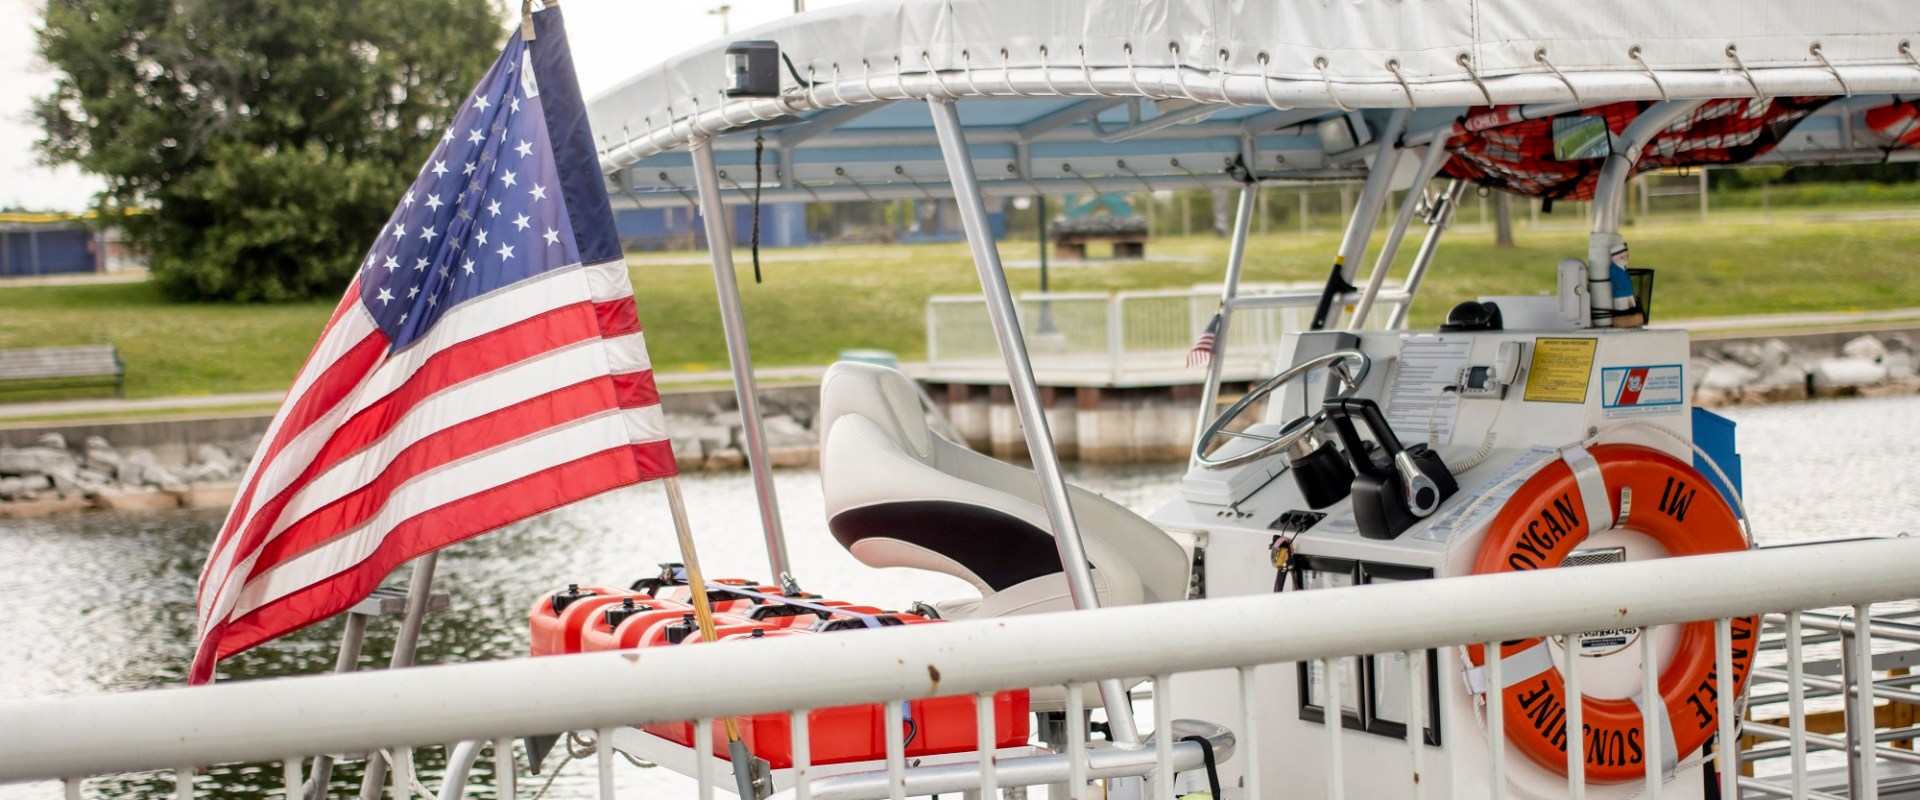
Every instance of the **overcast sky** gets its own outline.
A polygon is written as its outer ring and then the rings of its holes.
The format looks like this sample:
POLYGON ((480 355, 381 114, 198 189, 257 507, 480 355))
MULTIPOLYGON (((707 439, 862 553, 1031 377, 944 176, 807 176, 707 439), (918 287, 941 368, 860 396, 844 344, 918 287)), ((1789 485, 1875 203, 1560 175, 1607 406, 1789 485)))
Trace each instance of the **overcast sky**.
MULTIPOLYGON (((700 42, 722 36, 721 17, 707 12, 724 4, 731 5, 730 26, 735 32, 791 13, 793 0, 696 0, 692 3, 663 0, 566 0, 564 5, 583 92, 590 97, 635 72, 700 42)), ((33 145, 41 133, 28 116, 33 98, 47 94, 55 78, 37 56, 33 34, 42 17, 42 0, 0 0, 0 207, 21 206, 36 210, 81 210, 101 183, 71 167, 52 169, 38 165, 33 145)), ((842 4, 850 0, 807 0, 809 9, 842 4)), ((503 13, 517 13, 519 2, 503 2, 503 13)))

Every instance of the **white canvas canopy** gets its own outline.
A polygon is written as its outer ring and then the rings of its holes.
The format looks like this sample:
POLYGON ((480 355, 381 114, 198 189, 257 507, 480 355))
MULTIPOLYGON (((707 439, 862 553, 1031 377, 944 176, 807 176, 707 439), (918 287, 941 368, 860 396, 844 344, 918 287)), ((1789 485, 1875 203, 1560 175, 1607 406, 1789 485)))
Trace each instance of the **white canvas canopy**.
POLYGON ((1351 153, 1328 153, 1309 122, 1360 109, 1376 130, 1387 109, 1409 109, 1408 139, 1450 126, 1471 107, 1531 105, 1546 113, 1628 100, 1848 95, 1855 101, 1801 124, 1826 133, 1784 148, 1805 151, 1806 161, 1873 159, 1872 143, 1853 140, 1847 115, 1920 93, 1920 4, 1898 0, 1817 4, 1800 0, 1609 0, 1575 6, 1506 0, 1329 0, 1322 2, 1051 0, 882 0, 803 14, 703 45, 635 75, 589 104, 603 164, 635 204, 686 204, 691 195, 684 145, 711 136, 730 184, 748 186, 756 134, 770 156, 761 185, 778 199, 851 199, 929 194, 944 180, 924 104, 892 101, 956 97, 989 195, 1225 185, 1222 167, 1238 155, 1260 178, 1353 178, 1364 168, 1351 153), (747 39, 773 40, 792 63, 779 98, 729 99, 722 94, 725 45, 747 39))

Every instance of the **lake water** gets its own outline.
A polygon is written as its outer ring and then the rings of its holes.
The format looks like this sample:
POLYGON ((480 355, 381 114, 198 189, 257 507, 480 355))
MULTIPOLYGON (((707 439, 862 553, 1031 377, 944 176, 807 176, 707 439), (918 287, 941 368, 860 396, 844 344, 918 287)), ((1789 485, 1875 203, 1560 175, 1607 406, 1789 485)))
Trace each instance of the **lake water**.
MULTIPOLYGON (((220 512, 97 514, 0 523, 0 601, 13 612, 0 617, 0 700, 132 690, 177 685, 191 656, 194 587, 220 512)), ((1913 531, 1920 513, 1920 462, 1909 451, 1917 439, 1905 428, 1920 419, 1920 397, 1844 400, 1730 410, 1739 427, 1747 493, 1757 536, 1767 542, 1913 531)), ((422 664, 518 657, 526 652, 526 611, 537 596, 570 582, 623 584, 678 556, 661 489, 648 485, 613 493, 451 548, 441 557, 436 588, 452 594, 454 610, 429 617, 422 639, 422 664)), ((889 607, 964 594, 970 589, 952 578, 904 570, 874 570, 856 562, 826 533, 816 471, 784 471, 775 475, 795 571, 810 591, 889 607)), ((750 479, 746 474, 694 475, 683 480, 704 566, 712 576, 764 577, 766 571, 750 479)), ((331 670, 338 646, 339 622, 326 622, 224 663, 223 676, 246 678, 331 670)), ((1177 491, 1178 464, 1117 467, 1070 466, 1070 479, 1145 514, 1177 491)), ((219 768, 198 778, 204 793, 243 798, 277 796, 279 766, 219 768)), ((170 793, 170 776, 90 781, 88 796, 131 797, 170 793)), ((624 796, 657 796, 687 783, 665 771, 621 769, 624 796)), ((595 797, 591 766, 571 765, 546 796, 558 798, 595 797)), ((385 664, 394 627, 385 619, 370 627, 363 665, 385 664)), ((0 798, 54 797, 56 785, 0 787, 0 798)), ((344 764, 336 773, 336 793, 357 785, 358 769, 344 764)), ((473 796, 492 797, 486 786, 475 786, 473 796)))

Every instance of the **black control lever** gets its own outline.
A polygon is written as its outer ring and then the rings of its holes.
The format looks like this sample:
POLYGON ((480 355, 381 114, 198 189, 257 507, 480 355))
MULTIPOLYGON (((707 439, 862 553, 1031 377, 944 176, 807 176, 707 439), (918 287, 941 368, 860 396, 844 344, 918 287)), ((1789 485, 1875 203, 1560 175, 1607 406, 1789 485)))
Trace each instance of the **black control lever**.
POLYGON ((1422 443, 1404 447, 1392 431, 1376 402, 1361 398, 1336 398, 1326 402, 1325 411, 1344 443, 1356 473, 1351 491, 1357 527, 1363 536, 1380 539, 1394 539, 1420 519, 1430 515, 1459 488, 1440 456, 1422 443), (1354 422, 1356 415, 1366 424, 1369 433, 1387 458, 1384 464, 1374 461, 1354 422))

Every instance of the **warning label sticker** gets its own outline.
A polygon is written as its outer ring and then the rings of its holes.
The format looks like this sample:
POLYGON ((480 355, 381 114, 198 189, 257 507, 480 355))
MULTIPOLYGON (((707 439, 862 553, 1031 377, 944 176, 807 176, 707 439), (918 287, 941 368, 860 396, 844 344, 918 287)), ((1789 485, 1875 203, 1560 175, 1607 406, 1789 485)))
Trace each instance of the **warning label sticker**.
POLYGON ((1591 338, 1543 338, 1536 339, 1528 371, 1525 400, 1532 402, 1585 403, 1598 341, 1591 338))
POLYGON ((1601 378, 1602 404, 1610 416, 1634 412, 1655 413, 1680 409, 1685 400, 1685 389, 1683 364, 1658 365, 1603 368, 1601 378))

